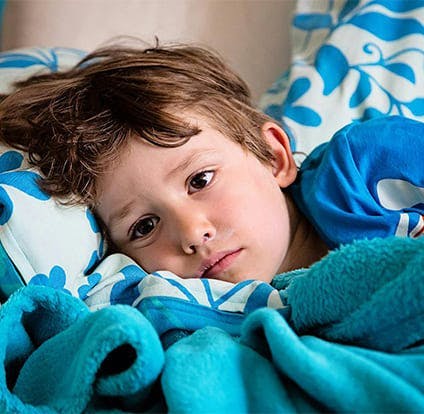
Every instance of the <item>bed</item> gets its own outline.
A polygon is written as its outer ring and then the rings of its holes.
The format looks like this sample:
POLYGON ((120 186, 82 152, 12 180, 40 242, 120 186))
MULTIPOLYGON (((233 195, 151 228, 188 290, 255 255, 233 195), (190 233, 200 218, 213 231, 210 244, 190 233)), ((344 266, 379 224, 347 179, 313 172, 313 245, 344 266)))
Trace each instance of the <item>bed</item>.
MULTIPOLYGON (((424 237, 363 240, 339 248, 309 268, 277 275, 272 284, 249 280, 235 285, 213 280, 181 279, 169 272, 147 273, 123 254, 105 255, 105 243, 92 213, 84 207, 64 207, 46 195, 37 186, 38 171, 29 167, 24 154, 2 147, 0 158, 0 292, 3 300, 0 309, 0 411, 13 413, 152 412, 424 412, 424 237)), ((316 1, 298 0, 291 27, 292 41, 291 65, 260 98, 261 109, 289 128, 298 163, 317 146, 326 141, 345 124, 386 115, 400 115, 424 122, 424 3, 419 0, 400 2, 385 0, 316 1)), ((14 81, 42 71, 60 71, 75 64, 86 53, 78 49, 34 47, 0 53, 0 94, 9 92, 14 81)))

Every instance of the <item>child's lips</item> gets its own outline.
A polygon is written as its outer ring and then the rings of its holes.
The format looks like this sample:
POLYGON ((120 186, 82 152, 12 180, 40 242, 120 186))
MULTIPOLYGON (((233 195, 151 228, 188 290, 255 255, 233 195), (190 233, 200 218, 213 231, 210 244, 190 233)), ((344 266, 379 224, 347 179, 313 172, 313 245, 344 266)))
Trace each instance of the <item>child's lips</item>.
POLYGON ((196 274, 201 278, 215 278, 228 269, 238 257, 242 250, 242 248, 221 252, 211 256, 206 260, 202 262, 201 266, 196 274))

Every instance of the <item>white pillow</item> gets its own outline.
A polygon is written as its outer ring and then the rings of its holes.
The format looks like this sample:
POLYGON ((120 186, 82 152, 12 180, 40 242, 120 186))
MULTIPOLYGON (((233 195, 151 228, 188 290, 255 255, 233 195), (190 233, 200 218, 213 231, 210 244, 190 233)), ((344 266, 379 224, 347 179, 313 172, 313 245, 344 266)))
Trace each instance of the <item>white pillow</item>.
POLYGON ((398 114, 424 122, 424 4, 422 0, 395 1, 389 0, 376 0, 322 1, 298 0, 292 26, 292 61, 289 71, 280 76, 269 91, 261 98, 260 106, 266 113, 288 126, 292 134, 294 150, 307 154, 318 145, 329 140, 336 131, 352 121, 360 121, 383 115, 398 114))
MULTIPOLYGON (((24 154, 3 146, 0 151, 0 248, 4 249, 2 256, 10 259, 9 266, 14 266, 21 279, 14 284, 10 279, 12 272, 4 263, 0 272, 0 293, 7 297, 17 286, 33 283, 46 285, 65 290, 78 297, 78 290, 88 283, 86 275, 96 267, 104 253, 104 243, 99 229, 91 212, 86 207, 72 206, 63 206, 41 191, 37 184, 39 176, 36 170, 28 167, 24 154)), ((32 75, 63 70, 76 64, 85 53, 74 49, 58 48, 32 48, 0 53, 0 93, 8 93, 12 91, 14 82, 25 79, 32 75)))

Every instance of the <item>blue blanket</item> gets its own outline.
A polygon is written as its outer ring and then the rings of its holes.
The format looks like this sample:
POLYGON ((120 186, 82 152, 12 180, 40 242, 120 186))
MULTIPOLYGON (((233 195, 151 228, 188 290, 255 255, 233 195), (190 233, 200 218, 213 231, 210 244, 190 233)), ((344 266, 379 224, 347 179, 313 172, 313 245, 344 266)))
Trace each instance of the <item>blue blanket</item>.
POLYGON ((239 336, 233 336, 221 328, 206 326, 191 333, 181 331, 167 332, 173 339, 167 343, 157 333, 149 321, 136 309, 126 305, 114 305, 92 313, 81 300, 47 287, 29 286, 17 291, 0 309, 0 353, 3 364, 0 379, 0 411, 13 413, 150 412, 353 412, 424 412, 424 239, 392 239, 363 241, 341 248, 310 268, 278 276, 273 284, 283 292, 289 306, 284 315, 273 309, 259 309, 246 316, 239 336))

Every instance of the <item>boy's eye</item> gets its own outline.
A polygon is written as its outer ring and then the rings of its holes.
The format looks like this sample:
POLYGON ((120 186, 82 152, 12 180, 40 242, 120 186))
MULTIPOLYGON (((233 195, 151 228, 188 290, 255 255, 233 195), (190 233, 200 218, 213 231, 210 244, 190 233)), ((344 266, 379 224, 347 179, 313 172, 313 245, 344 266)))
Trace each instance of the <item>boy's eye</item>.
POLYGON ((190 180, 189 184, 189 188, 190 192, 195 192, 207 186, 211 181, 214 175, 214 171, 202 171, 202 172, 195 174, 190 180))
POLYGON ((158 217, 153 216, 151 217, 147 217, 140 220, 134 225, 131 231, 131 239, 134 239, 141 238, 145 237, 154 230, 159 221, 158 217))

